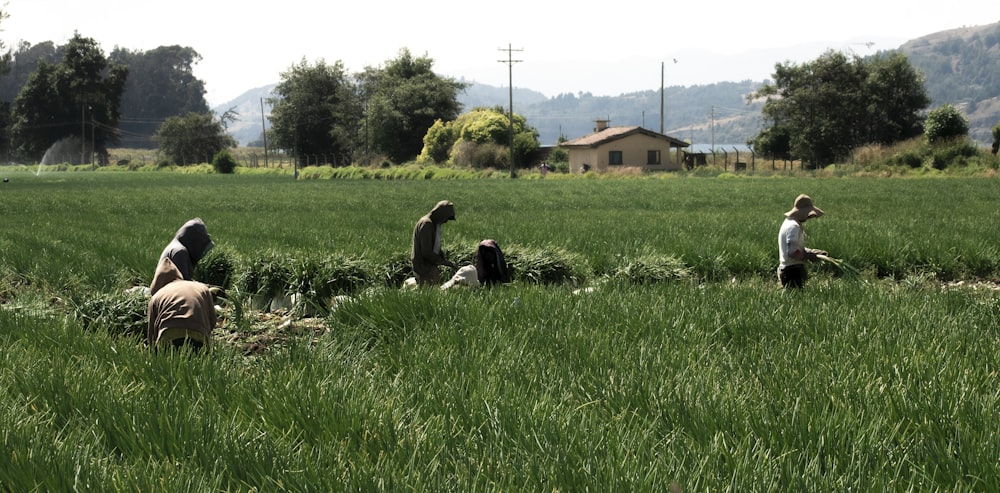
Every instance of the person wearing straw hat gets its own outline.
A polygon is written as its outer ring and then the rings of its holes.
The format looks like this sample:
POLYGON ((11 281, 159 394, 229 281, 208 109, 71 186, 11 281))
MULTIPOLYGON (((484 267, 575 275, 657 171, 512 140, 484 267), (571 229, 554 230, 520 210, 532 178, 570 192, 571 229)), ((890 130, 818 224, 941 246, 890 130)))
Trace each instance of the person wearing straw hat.
POLYGON ((805 236, 802 225, 809 219, 821 217, 824 213, 821 209, 815 207, 810 196, 801 193, 795 200, 792 209, 785 213, 785 219, 781 225, 778 236, 779 260, 778 277, 783 288, 799 288, 803 287, 808 276, 805 262, 818 260, 818 255, 828 255, 825 251, 805 247, 805 236))

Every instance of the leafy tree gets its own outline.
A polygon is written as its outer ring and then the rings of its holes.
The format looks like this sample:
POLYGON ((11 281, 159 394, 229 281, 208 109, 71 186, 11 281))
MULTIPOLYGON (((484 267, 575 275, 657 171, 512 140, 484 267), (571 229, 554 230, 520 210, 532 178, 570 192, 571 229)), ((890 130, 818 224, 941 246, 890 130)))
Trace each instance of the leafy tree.
MULTIPOLYGON (((509 116, 501 106, 491 108, 477 107, 448 123, 437 121, 428 131, 424 139, 425 145, 417 161, 441 163, 447 161, 454 164, 477 167, 509 165, 509 147, 511 124, 509 116)), ((537 130, 530 126, 522 115, 514 114, 513 123, 515 160, 522 163, 535 151, 540 147, 537 130)))
POLYGON ((184 115, 168 117, 154 135, 154 140, 160 145, 160 150, 176 164, 183 165, 209 161, 227 148, 236 146, 235 140, 226 133, 221 123, 217 121, 208 113, 201 113, 191 112, 184 115))
POLYGON ((0 101, 13 102, 31 75, 42 61, 55 65, 63 58, 64 47, 57 48, 53 42, 49 41, 33 45, 23 40, 13 53, 7 66, 9 70, 0 77, 0 101))
POLYGON ((299 64, 293 65, 281 75, 281 81, 274 89, 275 96, 268 101, 272 108, 270 117, 271 129, 268 134, 268 142, 273 146, 293 153, 300 165, 306 164, 309 155, 326 156, 335 165, 346 165, 352 163, 352 152, 360 119, 360 109, 353 84, 348 78, 341 61, 329 66, 323 59, 312 66, 303 59, 299 64))
POLYGON ((969 126, 967 120, 955 106, 946 104, 929 112, 927 116, 924 135, 929 143, 934 144, 960 137, 964 137, 968 135, 969 126))
POLYGON ((365 101, 365 119, 367 131, 367 152, 386 155, 394 162, 401 163, 413 159, 422 151, 424 137, 437 120, 447 121, 454 120, 459 114, 461 106, 457 99, 458 92, 465 89, 467 85, 449 78, 438 77, 432 70, 433 60, 425 56, 414 58, 407 49, 401 49, 396 59, 387 62, 384 68, 367 67, 360 76, 362 97, 365 101))
POLYGON ((919 135, 921 131, 919 113, 929 102, 922 84, 922 79, 901 54, 895 53, 865 59, 830 50, 812 62, 799 65, 789 63, 775 65, 774 83, 767 83, 748 98, 765 98, 762 114, 770 124, 752 141, 778 147, 786 130, 790 153, 813 165, 825 165, 847 156, 854 148, 870 143, 888 144, 919 135))
POLYGON ((160 47, 144 52, 116 48, 109 57, 113 62, 128 66, 129 74, 121 104, 121 114, 122 146, 133 148, 152 148, 156 145, 152 137, 161 123, 168 117, 183 115, 190 112, 201 113, 209 112, 204 82, 194 76, 193 68, 202 58, 193 48, 174 45, 160 47))
MULTIPOLYGON (((108 61, 95 40, 75 34, 66 46, 63 62, 55 66, 41 61, 15 100, 12 115, 12 138, 18 145, 18 151, 27 158, 40 159, 51 145, 70 136, 105 158, 107 144, 117 144, 119 140, 119 106, 128 72, 126 67, 108 61)), ((87 158, 81 153, 81 162, 87 158)))
POLYGON ((430 163, 441 164, 448 160, 451 147, 453 146, 457 139, 455 132, 454 126, 446 123, 438 118, 427 132, 423 140, 424 146, 417 160, 420 163, 430 163))
POLYGON ((791 151, 790 136, 791 132, 788 128, 780 125, 774 125, 761 131, 755 138, 750 140, 748 143, 757 153, 774 158, 789 159, 791 151))

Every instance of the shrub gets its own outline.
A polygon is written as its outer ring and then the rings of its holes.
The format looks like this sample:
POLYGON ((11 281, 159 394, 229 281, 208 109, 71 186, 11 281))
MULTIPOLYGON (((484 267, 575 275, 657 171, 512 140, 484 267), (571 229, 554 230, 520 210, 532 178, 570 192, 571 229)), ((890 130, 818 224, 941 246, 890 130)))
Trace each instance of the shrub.
POLYGON ((237 165, 236 160, 228 150, 224 149, 216 154, 213 159, 212 165, 216 173, 223 174, 233 174, 237 165))
POLYGON ((502 168, 507 166, 508 157, 509 152, 507 148, 494 143, 478 143, 467 141, 460 141, 455 146, 452 152, 452 160, 456 165, 468 166, 479 169, 490 168, 502 168))
POLYGON ((943 169, 947 167, 956 165, 961 166, 967 165, 969 158, 977 156, 979 151, 976 146, 964 138, 957 138, 940 144, 933 149, 931 155, 932 167, 936 169, 943 169))
POLYGON ((925 137, 929 143, 934 144, 959 137, 964 137, 968 135, 969 127, 966 119, 957 108, 950 104, 946 104, 934 110, 928 114, 925 125, 925 137))
POLYGON ((887 164, 892 165, 901 165, 916 168, 922 166, 923 162, 922 154, 919 150, 909 149, 890 156, 887 160, 887 164))

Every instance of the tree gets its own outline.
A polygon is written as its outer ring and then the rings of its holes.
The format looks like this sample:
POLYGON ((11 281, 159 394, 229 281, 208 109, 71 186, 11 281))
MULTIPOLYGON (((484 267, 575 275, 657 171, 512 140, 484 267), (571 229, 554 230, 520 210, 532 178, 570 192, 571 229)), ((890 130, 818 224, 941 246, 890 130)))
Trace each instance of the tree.
POLYGON ((919 135, 921 130, 919 112, 929 104, 920 76, 901 54, 895 53, 863 59, 856 55, 849 57, 841 52, 829 51, 814 61, 800 65, 790 63, 776 65, 773 83, 766 84, 747 99, 766 98, 762 113, 769 125, 752 141, 772 145, 776 151, 784 146, 779 139, 787 132, 789 153, 815 166, 828 164, 849 155, 854 148, 871 143, 888 144, 919 135))
MULTIPOLYGON (((424 138, 424 147, 417 161, 439 163, 448 162, 459 165, 481 167, 509 165, 509 152, 510 122, 508 114, 501 106, 491 108, 477 107, 447 123, 438 120, 428 131, 424 138)), ((515 114, 513 119, 514 141, 514 151, 516 162, 523 162, 540 147, 537 130, 530 126, 522 115, 515 114)))
POLYGON ((774 125, 761 131, 756 137, 747 143, 758 153, 774 158, 789 159, 791 151, 790 136, 790 130, 786 127, 778 125, 774 125))
POLYGON ((458 116, 461 106, 457 99, 458 92, 465 89, 467 85, 449 78, 438 77, 433 71, 433 60, 426 56, 414 58, 407 49, 402 49, 396 58, 387 62, 384 68, 367 67, 359 77, 361 84, 361 95, 365 102, 365 123, 367 130, 367 152, 388 156, 393 162, 400 163, 413 159, 422 151, 424 137, 437 120, 452 121, 458 116))
POLYGON ((121 128, 123 135, 122 146, 133 148, 149 148, 156 147, 152 137, 161 123, 168 117, 183 115, 190 112, 205 113, 210 111, 205 96, 205 83, 194 76, 193 68, 202 58, 193 48, 175 45, 160 47, 144 52, 116 48, 109 57, 112 61, 128 67, 129 73, 121 103, 121 128))
POLYGON ((927 116, 924 135, 929 144, 934 144, 960 137, 966 137, 969 129, 967 120, 954 105, 946 104, 929 112, 927 116))
POLYGON ((14 52, 7 66, 9 70, 0 79, 0 101, 13 102, 30 76, 42 61, 55 65, 63 58, 64 48, 55 46, 53 42, 49 41, 33 45, 23 40, 14 52))
MULTIPOLYGON (((108 62, 96 41, 75 34, 66 46, 62 62, 55 66, 41 61, 14 101, 12 116, 12 137, 18 144, 18 151, 27 158, 39 160, 51 145, 62 139, 72 138, 104 159, 107 155, 106 146, 119 142, 119 106, 128 72, 127 67, 108 62)), ((74 160, 70 162, 86 162, 89 156, 83 148, 79 161, 74 160)))
POLYGON ((158 143, 162 152, 178 165, 184 165, 202 162, 211 162, 220 152, 236 145, 235 140, 226 133, 221 123, 217 121, 208 113, 201 113, 191 112, 181 116, 168 117, 159 128, 154 136, 154 140, 158 143))
POLYGON ((992 154, 997 155, 1000 148, 1000 121, 992 128, 991 132, 993 140, 991 150, 992 154))
POLYGON ((268 141, 276 148, 283 149, 294 154, 299 165, 306 165, 309 155, 324 156, 333 164, 346 165, 352 163, 352 152, 360 119, 360 109, 355 93, 355 86, 349 81, 341 61, 329 66, 323 59, 312 66, 303 59, 299 64, 293 65, 281 75, 281 81, 274 89, 275 96, 268 101, 272 108, 270 117, 271 129, 268 134, 268 141))

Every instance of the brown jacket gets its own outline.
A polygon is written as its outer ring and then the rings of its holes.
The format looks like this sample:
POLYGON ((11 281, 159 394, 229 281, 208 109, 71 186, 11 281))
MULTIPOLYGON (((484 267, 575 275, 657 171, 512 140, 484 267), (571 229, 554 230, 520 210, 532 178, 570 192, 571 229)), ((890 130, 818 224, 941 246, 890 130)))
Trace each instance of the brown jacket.
POLYGON ((199 282, 184 280, 180 271, 169 258, 164 258, 159 263, 150 288, 151 296, 148 306, 147 342, 152 346, 156 344, 162 330, 166 328, 181 328, 197 331, 203 334, 207 342, 210 338, 217 321, 214 301, 208 285, 199 282))
POLYGON ((438 237, 438 229, 449 220, 455 220, 454 204, 446 199, 437 203, 431 211, 419 219, 414 228, 411 255, 411 261, 414 275, 419 284, 436 284, 440 282, 439 265, 455 265, 446 259, 440 248, 435 249, 435 243, 438 237))

